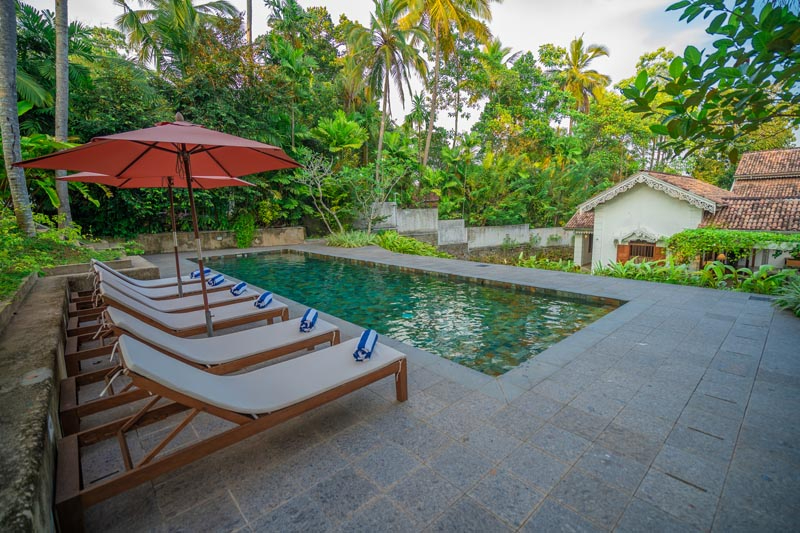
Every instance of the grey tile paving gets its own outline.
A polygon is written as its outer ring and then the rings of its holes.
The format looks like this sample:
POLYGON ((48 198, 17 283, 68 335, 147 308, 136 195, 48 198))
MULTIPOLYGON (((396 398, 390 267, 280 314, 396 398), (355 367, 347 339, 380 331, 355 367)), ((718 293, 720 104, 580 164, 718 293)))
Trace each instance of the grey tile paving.
MULTIPOLYGON (((800 510, 800 358, 795 357, 800 340, 800 320, 743 294, 492 265, 481 269, 471 262, 395 255, 377 248, 332 250, 311 244, 295 248, 353 258, 628 300, 623 306, 501 377, 492 378, 387 338, 383 340, 408 352, 410 401, 400 406, 395 400, 392 379, 387 379, 87 510, 86 520, 89 530, 118 531, 172 530, 335 531, 506 531, 520 528, 524 531, 782 531, 795 530, 800 510)), ((85 479, 94 479, 122 468, 109 447, 97 446, 88 452, 85 479)), ((143 429, 129 439, 135 456, 177 422, 171 418, 143 429)), ((225 424, 203 414, 173 446, 222 430, 225 424)), ((172 258, 168 255, 151 257, 167 275, 172 275, 172 258)), ((333 317, 348 339, 360 328, 333 317)), ((292 317, 305 310, 301 304, 290 301, 292 317)))

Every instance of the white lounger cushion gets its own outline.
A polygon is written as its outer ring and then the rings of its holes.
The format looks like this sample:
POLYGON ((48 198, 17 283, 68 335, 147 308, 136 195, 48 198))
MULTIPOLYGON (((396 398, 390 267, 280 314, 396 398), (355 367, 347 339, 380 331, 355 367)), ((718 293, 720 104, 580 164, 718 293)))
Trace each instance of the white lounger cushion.
POLYGON ((123 334, 119 339, 120 352, 126 367, 133 372, 187 396, 220 408, 244 414, 266 414, 293 405, 370 373, 405 358, 404 354, 383 344, 377 344, 371 359, 363 362, 356 362, 353 357, 359 338, 352 339, 331 347, 252 371, 236 375, 215 375, 193 367, 168 356, 129 336, 123 334))
MULTIPOLYGON (((157 287, 151 288, 137 287, 129 284, 131 289, 149 298, 153 299, 177 297, 178 293, 177 285, 169 287, 157 287)), ((202 286, 199 284, 192 284, 184 287, 184 295, 199 294, 202 292, 202 286)), ((235 282, 227 278, 224 282, 212 288, 209 286, 209 291, 213 290, 214 292, 218 291, 220 287, 229 288, 233 286, 235 282)), ((98 277, 102 273, 98 270, 98 277)))
MULTIPOLYGON (((92 265, 101 268, 115 276, 139 287, 150 288, 177 286, 177 277, 173 277, 143 280, 132 278, 114 269, 101 261, 92 258, 92 265)), ((182 284, 198 283, 200 279, 186 275, 181 277, 182 284)))
POLYGON ((299 332, 300 318, 267 326, 263 326, 208 338, 188 339, 177 337, 145 323, 124 311, 111 307, 108 311, 109 319, 123 331, 184 359, 202 365, 218 365, 256 354, 291 345, 308 338, 326 334, 332 335, 339 328, 320 319, 310 333, 299 332))
MULTIPOLYGON (((194 328, 205 324, 205 315, 204 310, 200 310, 178 313, 165 313, 146 307, 110 286, 101 286, 102 294, 122 305, 138 312, 161 324, 169 330, 177 331, 194 328)), ((228 320, 249 316, 255 316, 263 314, 267 311, 273 311, 287 308, 287 305, 274 298, 267 308, 263 309, 256 308, 251 301, 242 302, 210 309, 212 315, 213 323, 218 323, 228 320)))
MULTIPOLYGON (((142 304, 158 311, 173 313, 203 306, 202 294, 198 294, 162 300, 154 300, 140 293, 127 282, 99 272, 101 294, 105 287, 110 286, 136 300, 142 304)), ((209 304, 218 304, 224 302, 231 302, 252 300, 257 296, 254 291, 247 289, 236 297, 229 291, 219 291, 206 293, 209 304)))

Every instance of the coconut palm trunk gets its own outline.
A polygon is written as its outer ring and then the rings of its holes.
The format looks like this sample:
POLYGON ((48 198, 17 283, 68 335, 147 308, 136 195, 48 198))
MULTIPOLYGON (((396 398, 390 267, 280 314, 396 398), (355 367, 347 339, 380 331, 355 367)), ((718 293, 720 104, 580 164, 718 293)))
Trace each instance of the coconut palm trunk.
POLYGON ((384 136, 386 123, 386 119, 388 112, 388 107, 389 101, 388 97, 390 88, 389 86, 390 76, 388 66, 384 72, 384 79, 382 99, 382 110, 381 119, 376 157, 376 184, 380 179, 380 169, 384 136))
POLYGON ((3 154, 6 172, 18 227, 29 236, 35 236, 35 227, 32 216, 32 211, 23 169, 11 167, 12 163, 21 159, 20 137, 17 106, 16 70, 16 13, 14 0, 0 0, 0 134, 2 138, 3 154))
MULTIPOLYGON (((67 141, 68 135, 69 91, 68 56, 69 52, 68 17, 68 0, 55 0, 55 23, 56 51, 55 64, 56 86, 55 109, 55 139, 63 142, 67 141)), ((56 190, 59 200, 58 212, 61 216, 60 226, 64 227, 69 225, 72 221, 67 182, 56 180, 56 190)), ((57 170, 55 176, 60 177, 67 175, 65 170, 57 170)))
POLYGON ((252 0, 247 0, 246 5, 246 32, 247 42, 249 46, 252 46, 252 0))
POLYGON ((427 166, 429 156, 430 148, 434 126, 436 119, 436 114, 438 103, 438 92, 440 68, 441 52, 438 36, 438 29, 437 29, 435 49, 434 81, 433 82, 431 104, 425 145, 422 164, 423 167, 427 166))

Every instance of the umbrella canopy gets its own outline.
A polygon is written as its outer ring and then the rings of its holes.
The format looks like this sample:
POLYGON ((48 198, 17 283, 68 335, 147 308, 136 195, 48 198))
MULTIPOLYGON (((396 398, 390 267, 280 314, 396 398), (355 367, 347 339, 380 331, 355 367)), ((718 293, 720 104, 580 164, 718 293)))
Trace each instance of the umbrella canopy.
POLYGON ((227 134, 187 122, 161 123, 153 127, 112 135, 95 137, 89 143, 70 149, 16 163, 14 166, 60 170, 88 171, 125 178, 161 177, 176 170, 181 161, 178 155, 188 154, 193 176, 220 176, 237 177, 264 171, 298 167, 298 163, 277 147, 227 134))
MULTIPOLYGON (((297 167, 301 166, 277 147, 212 130, 187 122, 178 114, 175 122, 160 123, 153 127, 112 135, 96 137, 86 144, 45 156, 14 163, 14 166, 60 170, 88 171, 128 179, 169 176, 217 176, 236 177, 264 171, 297 167)), ((206 290, 202 253, 193 192, 194 178, 186 179, 189 196, 208 334, 213 336, 213 328, 206 290)))
MULTIPOLYGON (((165 188, 169 187, 182 188, 187 188, 186 180, 182 177, 171 177, 166 176, 158 177, 124 178, 91 172, 81 172, 57 178, 59 181, 93 183, 120 188, 165 188)), ((236 186, 254 186, 254 184, 247 181, 236 178, 216 176, 193 176, 192 181, 192 187, 204 190, 236 186)))

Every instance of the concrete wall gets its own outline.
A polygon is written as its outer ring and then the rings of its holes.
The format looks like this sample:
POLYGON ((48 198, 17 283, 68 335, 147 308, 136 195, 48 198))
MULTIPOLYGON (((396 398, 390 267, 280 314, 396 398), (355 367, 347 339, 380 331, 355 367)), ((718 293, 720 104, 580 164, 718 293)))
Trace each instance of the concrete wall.
POLYGON ((459 219, 455 220, 438 220, 438 242, 437 244, 441 246, 467 243, 468 238, 464 219, 459 219))
MULTIPOLYGON (((593 252, 593 262, 605 265, 616 260, 616 246, 619 240, 640 229, 660 238, 668 237, 685 229, 697 228, 702 218, 702 210, 687 203, 650 188, 646 185, 641 184, 605 203, 601 204, 595 208, 595 218, 593 252)), ((664 245, 662 240, 660 246, 664 245)))
POLYGON ((530 240, 532 245, 540 247, 561 246, 570 244, 572 236, 570 232, 560 227, 552 227, 548 228, 530 228, 530 240))
POLYGON ((398 233, 408 234, 421 233, 434 233, 438 231, 438 209, 432 208, 430 209, 396 209, 396 226, 398 233))
POLYGON ((469 249, 497 246, 505 243, 514 244, 527 244, 530 239, 530 232, 529 225, 525 224, 518 225, 481 227, 473 227, 467 228, 469 249))
MULTIPOLYGON (((376 217, 384 219, 373 224, 373 229, 395 229, 397 226, 397 204, 394 202, 385 202, 378 205, 376 211, 376 217)), ((363 227, 366 227, 365 222, 363 227)))
MULTIPOLYGON (((305 231, 303 227, 289 227, 285 228, 256 228, 253 244, 254 247, 302 244, 305 238, 305 231)), ((141 234, 135 240, 145 249, 145 253, 169 253, 173 251, 173 238, 172 233, 161 233, 157 234, 141 234)), ((235 231, 202 231, 200 235, 203 250, 214 250, 237 247, 235 231)), ((177 234, 179 251, 195 251, 193 232, 180 232, 177 234)))
POLYGON ((591 235, 589 234, 575 234, 574 239, 574 250, 573 261, 576 265, 583 266, 591 266, 593 263, 593 255, 589 250, 590 239, 591 235))

